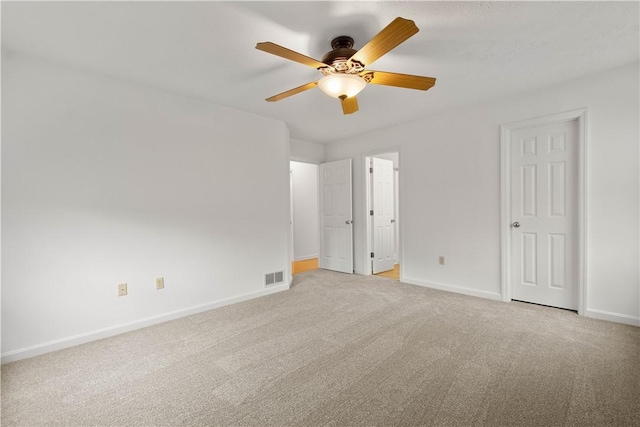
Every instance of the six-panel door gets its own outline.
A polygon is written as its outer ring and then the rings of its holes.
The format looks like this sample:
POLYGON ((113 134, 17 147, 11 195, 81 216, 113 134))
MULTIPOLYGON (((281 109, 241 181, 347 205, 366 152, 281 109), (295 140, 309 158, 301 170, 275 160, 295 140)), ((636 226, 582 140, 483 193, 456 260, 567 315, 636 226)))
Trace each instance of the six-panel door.
POLYGON ((511 140, 511 169, 512 267, 512 299, 576 310, 578 306, 576 277, 577 201, 577 120, 514 131, 511 140))
POLYGON ((319 256, 319 267, 340 272, 353 273, 353 246, 352 223, 352 183, 351 158, 333 162, 321 164, 319 170, 320 241, 319 256))

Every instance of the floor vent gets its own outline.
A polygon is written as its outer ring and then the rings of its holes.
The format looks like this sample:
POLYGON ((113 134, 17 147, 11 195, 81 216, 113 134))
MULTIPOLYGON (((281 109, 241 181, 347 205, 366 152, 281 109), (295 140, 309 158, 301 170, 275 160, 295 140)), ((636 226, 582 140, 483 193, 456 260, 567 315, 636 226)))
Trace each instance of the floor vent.
POLYGON ((282 271, 278 271, 280 272, 270 273, 265 275, 265 287, 267 287, 275 285, 284 283, 284 272, 282 271))

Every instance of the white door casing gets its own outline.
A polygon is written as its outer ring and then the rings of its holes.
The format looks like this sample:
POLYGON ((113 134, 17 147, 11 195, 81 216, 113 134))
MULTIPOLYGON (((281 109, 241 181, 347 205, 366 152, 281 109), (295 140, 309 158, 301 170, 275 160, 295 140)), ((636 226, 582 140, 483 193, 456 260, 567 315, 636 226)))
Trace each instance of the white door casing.
POLYGON ((394 205, 395 203, 394 213, 395 245, 395 252, 394 257, 396 265, 400 263, 401 251, 400 229, 399 196, 400 191, 399 190, 399 171, 396 167, 394 170, 394 205))
MULTIPOLYGON (((293 176, 293 172, 294 171, 290 170, 290 184, 289 188, 290 192, 290 209, 289 213, 290 215, 289 219, 290 224, 289 231, 289 265, 291 266, 294 260, 294 223, 293 225, 294 199, 293 176)), ((293 278, 293 268, 290 268, 290 275, 289 279, 292 280, 293 278)))
POLYGON ((373 274, 394 269, 395 260, 395 230, 394 217, 395 213, 394 192, 394 174, 393 161, 374 157, 371 162, 371 174, 372 181, 371 190, 372 194, 371 201, 371 207, 373 212, 372 229, 372 245, 373 249, 372 268, 373 274))
POLYGON ((353 241, 352 218, 352 171, 351 158, 328 163, 320 164, 319 169, 320 246, 319 251, 319 268, 353 274, 353 241))
POLYGON ((585 110, 579 110, 502 126, 502 259, 503 301, 514 299, 575 310, 582 314, 586 306, 586 295, 584 291, 585 271, 585 193, 586 163, 585 110))

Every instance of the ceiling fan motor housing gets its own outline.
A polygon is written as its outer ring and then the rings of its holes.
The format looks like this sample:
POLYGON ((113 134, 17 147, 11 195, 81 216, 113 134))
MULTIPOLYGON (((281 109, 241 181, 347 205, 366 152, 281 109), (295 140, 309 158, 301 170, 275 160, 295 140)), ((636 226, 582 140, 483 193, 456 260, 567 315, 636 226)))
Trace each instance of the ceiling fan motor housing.
POLYGON ((332 50, 326 53, 322 58, 322 62, 330 66, 338 72, 358 72, 364 69, 363 64, 355 63, 350 66, 347 61, 358 51, 353 49, 354 39, 348 36, 340 36, 333 39, 331 43, 332 50))

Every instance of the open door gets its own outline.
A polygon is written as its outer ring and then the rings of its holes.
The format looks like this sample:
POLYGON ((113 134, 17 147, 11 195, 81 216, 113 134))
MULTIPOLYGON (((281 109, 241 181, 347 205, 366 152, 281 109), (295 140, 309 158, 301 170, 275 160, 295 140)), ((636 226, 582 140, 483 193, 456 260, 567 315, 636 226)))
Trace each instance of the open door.
POLYGON ((395 229, 394 172, 393 161, 374 157, 372 161, 371 175, 372 179, 371 191, 372 225, 373 229, 372 238, 372 247, 373 251, 372 260, 372 272, 375 274, 386 271, 393 270, 395 262, 395 229))
POLYGON ((319 251, 319 267, 324 269, 353 274, 353 241, 352 218, 352 171, 351 158, 328 163, 320 164, 319 173, 320 246, 319 251))

